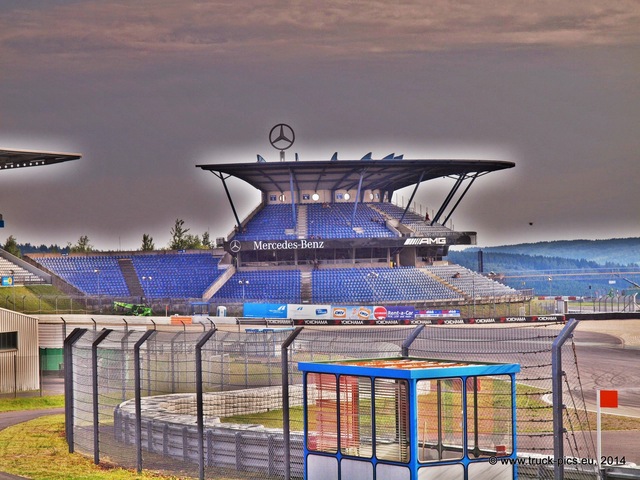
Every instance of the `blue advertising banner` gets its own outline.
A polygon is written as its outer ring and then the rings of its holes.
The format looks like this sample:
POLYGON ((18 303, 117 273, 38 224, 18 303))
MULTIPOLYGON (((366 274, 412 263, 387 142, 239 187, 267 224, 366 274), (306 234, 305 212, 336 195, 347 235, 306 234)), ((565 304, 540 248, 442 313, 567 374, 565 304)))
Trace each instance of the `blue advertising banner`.
POLYGON ((1 279, 1 286, 5 287, 8 286, 13 286, 13 277, 11 276, 2 276, 1 279))
POLYGON ((270 304, 248 303, 244 304, 243 315, 246 318, 287 318, 287 304, 270 304))
POLYGON ((410 320, 414 319, 415 315, 415 308, 412 306, 388 306, 387 309, 387 319, 400 320, 410 320))
POLYGON ((420 310, 415 313, 415 317, 420 318, 448 317, 460 317, 460 310, 420 310))

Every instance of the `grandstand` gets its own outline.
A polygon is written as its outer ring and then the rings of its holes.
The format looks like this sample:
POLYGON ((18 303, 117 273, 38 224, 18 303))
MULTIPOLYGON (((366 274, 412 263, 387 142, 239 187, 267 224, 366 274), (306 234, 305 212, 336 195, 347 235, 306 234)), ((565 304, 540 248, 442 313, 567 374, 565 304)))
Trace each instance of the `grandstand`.
POLYGON ((513 167, 512 162, 459 160, 406 160, 398 158, 378 160, 339 160, 322 161, 198 165, 222 179, 237 224, 227 237, 218 239, 219 248, 211 251, 163 252, 119 252, 108 254, 29 254, 29 261, 86 295, 151 299, 170 298, 193 299, 219 305, 250 303, 349 305, 415 305, 420 306, 453 305, 489 298, 505 301, 523 301, 515 290, 458 265, 449 265, 445 258, 451 245, 475 245, 476 232, 457 231, 446 225, 471 184, 479 177, 490 172, 513 167), (395 190, 413 186, 412 200, 422 182, 441 177, 454 178, 454 185, 431 219, 392 202, 395 190), (226 180, 230 175, 243 180, 261 191, 263 200, 244 220, 239 219, 226 180))
POLYGON ((450 245, 475 245, 476 232, 456 231, 446 226, 456 208, 474 181, 485 174, 514 166, 512 162, 463 160, 404 160, 401 155, 380 159, 338 160, 335 154, 331 160, 296 162, 260 162, 252 164, 219 164, 197 165, 221 179, 237 224, 228 236, 219 240, 235 269, 235 274, 209 297, 214 301, 233 300, 323 304, 392 304, 413 303, 419 305, 462 302, 489 297, 523 301, 515 290, 460 266, 448 266, 445 259, 450 245), (455 183, 432 219, 412 211, 409 207, 420 185, 425 181, 443 177, 453 178, 455 183), (239 218, 226 180, 229 176, 244 180, 261 192, 263 201, 246 219, 239 218), (412 186, 413 192, 407 206, 393 205, 394 191, 412 186), (280 276, 288 270, 295 279, 284 292, 278 293, 284 281, 280 276), (257 288, 264 283, 267 288, 257 288))
POLYGON ((87 295, 96 295, 116 297, 173 298, 200 298, 207 287, 211 285, 222 272, 218 267, 221 257, 212 252, 195 251, 179 253, 175 252, 95 254, 28 254, 28 258, 39 266, 87 295))

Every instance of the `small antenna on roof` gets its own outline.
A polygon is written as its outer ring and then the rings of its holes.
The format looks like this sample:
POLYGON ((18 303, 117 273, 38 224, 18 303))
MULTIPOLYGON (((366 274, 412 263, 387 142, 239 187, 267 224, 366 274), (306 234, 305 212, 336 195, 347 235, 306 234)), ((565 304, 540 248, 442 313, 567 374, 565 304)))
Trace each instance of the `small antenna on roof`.
POLYGON ((389 160, 394 159, 394 157, 395 153, 392 153, 382 158, 382 160, 389 160))
POLYGON ((334 153, 331 158, 330 161, 337 161, 338 159, 338 152, 334 152, 334 153))
POLYGON ((402 160, 404 156, 405 155, 401 154, 396 156, 392 159, 397 160, 402 160))
POLYGON ((259 154, 257 154, 257 163, 266 163, 266 160, 259 154))
POLYGON ((360 159, 363 160, 371 160, 372 158, 372 152, 370 152, 368 153, 360 159))

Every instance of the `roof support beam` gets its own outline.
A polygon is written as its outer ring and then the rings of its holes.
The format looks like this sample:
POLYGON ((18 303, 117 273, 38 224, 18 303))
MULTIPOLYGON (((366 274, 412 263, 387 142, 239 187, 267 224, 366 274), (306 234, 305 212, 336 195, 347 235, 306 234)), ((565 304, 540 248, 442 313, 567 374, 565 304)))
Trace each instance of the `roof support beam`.
POLYGON ((292 219, 294 227, 297 225, 296 210, 296 206, 294 190, 294 175, 292 169, 289 169, 289 173, 290 193, 291 197, 292 215, 292 219))
POLYGON ((435 223, 439 223, 439 220, 443 214, 449 204, 455 195, 455 194, 460 187, 465 177, 465 174, 460 174, 457 179, 454 185, 436 214, 432 220, 431 225, 435 223))
POLYGON ((475 173, 475 174, 467 186, 464 191, 458 199, 454 206, 453 206, 451 210, 444 220, 442 224, 445 225, 452 215, 470 188, 471 186, 478 177, 480 173, 475 173))
POLYGON ((361 189, 363 180, 363 178, 365 171, 363 170, 360 175, 356 197, 354 201, 354 206, 351 225, 352 229, 355 225, 355 220, 357 211, 358 203, 360 200, 361 189))
POLYGON ((344 182, 354 173, 360 171, 361 176, 367 169, 358 170, 358 168, 354 168, 349 170, 345 171, 344 175, 338 180, 337 180, 331 188, 332 191, 335 191, 339 189, 343 189, 347 190, 354 185, 345 185, 344 182))
POLYGON ((326 171, 326 168, 323 168, 317 175, 317 180, 313 189, 314 192, 317 192, 319 188, 321 182, 326 171))
POLYGON ((240 221, 228 188, 225 180, 232 175, 228 175, 225 177, 222 173, 218 174, 214 171, 211 171, 214 175, 221 179, 223 185, 233 213, 239 230, 241 227, 241 223, 240 221))
POLYGON ((423 170, 417 183, 416 184, 411 196, 405 209, 399 221, 401 224, 411 204, 419 186, 420 185, 425 173, 424 170, 423 170))

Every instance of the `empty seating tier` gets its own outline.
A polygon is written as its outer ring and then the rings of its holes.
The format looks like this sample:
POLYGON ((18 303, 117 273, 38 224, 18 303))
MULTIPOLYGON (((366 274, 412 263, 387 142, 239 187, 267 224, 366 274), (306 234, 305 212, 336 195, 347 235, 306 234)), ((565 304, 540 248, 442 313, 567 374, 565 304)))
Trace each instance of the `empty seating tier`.
POLYGON ((354 204, 312 204, 307 206, 308 228, 308 237, 331 238, 354 238, 393 237, 394 235, 386 226, 384 216, 366 204, 358 204, 354 220, 353 216, 354 204))
POLYGON ((271 270, 269 271, 248 271, 236 272, 213 296, 213 301, 231 301, 290 303, 300 303, 301 281, 300 270, 271 270))
POLYGON ((39 263, 56 275, 85 293, 91 295, 129 296, 129 291, 117 261, 123 256, 106 256, 100 255, 82 256, 64 256, 35 258, 39 263))
POLYGON ((200 298, 205 290, 222 273, 218 270, 219 258, 207 253, 167 253, 165 254, 133 255, 82 255, 35 257, 34 259, 56 275, 88 295, 102 295, 118 297, 127 297, 131 295, 118 260, 130 257, 145 295, 150 298, 200 298))
POLYGON ((461 300, 463 296, 414 267, 401 267, 393 269, 387 268, 363 269, 323 269, 314 271, 312 275, 312 293, 314 302, 335 304, 370 303, 376 304, 384 302, 420 302, 438 300, 461 300))
POLYGON ((295 229, 295 223, 293 219, 293 211, 291 205, 267 205, 260 210, 245 226, 241 232, 237 232, 234 238, 241 241, 265 240, 274 239, 292 239, 296 238, 295 234, 286 232, 286 230, 291 230, 295 229))
POLYGON ((171 254, 132 256, 133 265, 136 271, 146 297, 153 298, 175 297, 180 298, 200 298, 205 290, 221 273, 218 268, 220 259, 208 253, 178 254, 171 254))
POLYGON ((403 219, 404 208, 388 203, 376 203, 375 207, 386 214, 390 218, 398 220, 403 217, 402 224, 413 230, 416 234, 423 235, 445 234, 451 232, 450 229, 439 224, 432 225, 421 216, 411 211, 407 211, 403 219))
POLYGON ((433 266, 425 267, 426 270, 439 277, 444 281, 452 285, 470 298, 512 296, 517 295, 517 291, 510 287, 467 269, 458 265, 446 265, 442 266, 433 266))

